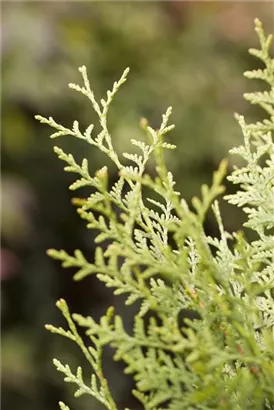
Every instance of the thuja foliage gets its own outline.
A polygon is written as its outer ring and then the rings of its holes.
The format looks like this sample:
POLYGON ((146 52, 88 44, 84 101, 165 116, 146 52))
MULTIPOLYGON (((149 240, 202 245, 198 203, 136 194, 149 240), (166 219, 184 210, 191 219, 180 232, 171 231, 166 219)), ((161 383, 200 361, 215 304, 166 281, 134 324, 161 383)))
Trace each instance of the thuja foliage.
MULTIPOLYGON (((224 193, 222 181, 226 174, 226 161, 222 161, 218 170, 214 173, 211 186, 202 185, 200 198, 194 197, 189 206, 176 190, 172 173, 166 167, 163 152, 176 147, 165 140, 173 126, 169 124, 172 109, 168 108, 158 129, 154 129, 144 120, 140 121, 147 141, 130 140, 135 151, 118 156, 108 126, 108 113, 115 95, 127 78, 130 69, 125 70, 120 79, 107 94, 105 99, 97 100, 91 89, 85 66, 79 69, 83 79, 83 85, 68 84, 72 88, 88 98, 102 128, 98 135, 93 134, 93 123, 84 132, 75 120, 71 130, 59 124, 52 118, 36 117, 55 129, 52 138, 70 135, 103 152, 117 166, 117 180, 112 186, 109 182, 108 171, 106 165, 91 176, 87 158, 78 164, 72 154, 67 154, 59 147, 53 147, 59 158, 66 163, 65 171, 75 173, 78 179, 69 187, 73 191, 83 187, 91 187, 91 194, 85 199, 75 199, 79 214, 97 234, 95 241, 97 245, 94 262, 89 262, 79 249, 72 256, 63 250, 49 250, 48 254, 61 262, 63 267, 76 268, 75 281, 94 274, 118 295, 127 294, 126 305, 137 303, 139 310, 135 317, 132 332, 125 331, 122 317, 116 314, 114 307, 110 307, 98 323, 93 318, 70 313, 65 300, 58 300, 57 305, 67 321, 68 329, 47 325, 47 329, 71 340, 79 346, 91 367, 91 376, 84 374, 81 367, 73 369, 54 358, 56 369, 63 374, 65 381, 75 385, 77 397, 86 394, 93 396, 109 410, 118 410, 102 368, 102 353, 107 345, 115 349, 114 359, 123 361, 126 366, 125 372, 132 375, 136 384, 133 393, 146 410, 219 409, 273 409, 274 396, 273 335, 274 316, 273 295, 274 267, 274 148, 272 137, 274 126, 274 61, 269 54, 272 36, 265 37, 260 21, 256 20, 256 31, 259 37, 260 50, 251 49, 250 53, 262 61, 266 68, 245 72, 246 78, 263 80, 268 86, 267 91, 244 94, 246 99, 264 110, 267 117, 261 122, 249 125, 241 115, 236 116, 244 138, 242 145, 230 151, 244 159, 244 166, 235 167, 228 179, 239 188, 236 194, 224 196, 225 200, 234 206, 242 208, 245 215, 245 222, 238 232, 229 233, 225 230, 217 198, 224 193), (208 212, 213 212, 219 232, 217 237, 207 236, 204 225, 208 212), (85 329, 90 343, 85 344, 78 327, 85 329), (147 173, 149 160, 155 165, 154 177, 147 173), (192 312, 192 319, 186 319, 183 312, 192 312), (253 231, 252 239, 247 240, 248 229, 253 231)), ((60 403, 61 410, 70 410, 64 403, 60 403)))

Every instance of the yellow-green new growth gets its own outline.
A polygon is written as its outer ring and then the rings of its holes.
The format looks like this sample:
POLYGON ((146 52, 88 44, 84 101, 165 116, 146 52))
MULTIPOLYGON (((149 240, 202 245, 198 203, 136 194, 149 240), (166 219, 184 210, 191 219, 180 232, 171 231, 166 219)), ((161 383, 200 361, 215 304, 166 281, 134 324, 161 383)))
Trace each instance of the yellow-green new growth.
MULTIPOLYGON (((86 199, 74 199, 79 214, 87 223, 87 227, 98 231, 95 241, 97 245, 93 262, 89 262, 79 249, 72 256, 63 250, 49 250, 48 255, 62 262, 62 267, 76 267, 75 279, 79 280, 90 274, 95 274, 107 287, 114 288, 114 295, 127 294, 126 306, 140 301, 140 307, 130 334, 124 328, 123 319, 110 308, 98 323, 92 318, 71 313, 63 298, 56 303, 67 322, 68 330, 47 325, 48 330, 71 340, 78 345, 92 369, 90 383, 84 381, 81 366, 74 375, 69 366, 54 359, 56 369, 65 375, 66 381, 77 385, 76 396, 89 393, 110 410, 118 410, 103 372, 102 363, 103 348, 109 345, 115 349, 114 359, 123 361, 126 366, 125 372, 131 374, 135 382, 133 393, 146 410, 256 410, 273 409, 274 358, 273 343, 274 310, 273 296, 274 282, 274 149, 272 132, 274 128, 274 61, 269 53, 272 36, 265 37, 260 21, 255 21, 261 50, 250 49, 250 53, 264 61, 265 69, 246 72, 246 77, 264 80, 272 88, 268 91, 245 94, 247 100, 262 107, 268 115, 266 119, 255 124, 247 124, 242 116, 237 116, 244 138, 244 144, 230 151, 245 159, 246 165, 235 169, 228 178, 240 187, 238 193, 224 197, 234 206, 242 207, 247 217, 242 230, 234 234, 226 231, 217 197, 224 192, 222 181, 226 173, 227 161, 223 160, 213 176, 212 187, 202 186, 200 199, 194 197, 192 201, 193 211, 175 189, 175 181, 164 160, 164 149, 175 149, 173 145, 163 140, 174 126, 169 124, 172 108, 167 109, 157 130, 149 126, 146 120, 140 121, 146 141, 130 140, 139 153, 124 153, 121 158, 114 149, 107 115, 115 94, 126 80, 129 69, 125 70, 105 99, 97 101, 91 89, 85 66, 79 68, 85 86, 68 85, 89 99, 98 118, 101 130, 97 136, 91 136, 95 129, 92 123, 83 133, 78 122, 74 120, 72 129, 67 129, 51 118, 35 117, 54 128, 53 138, 68 135, 81 139, 104 153, 117 166, 117 179, 110 187, 107 166, 91 172, 86 158, 78 165, 72 154, 68 154, 58 147, 53 148, 59 158, 67 164, 65 170, 80 176, 69 188, 73 190, 88 186, 92 191, 86 199), (219 231, 219 237, 207 236, 203 227, 209 210, 213 212, 219 231), (250 241, 245 238, 244 228, 252 229, 257 237, 250 241), (86 345, 78 332, 78 327, 84 328, 89 341, 86 345), (147 164, 153 160, 156 177, 149 176, 147 164), (107 241, 107 248, 99 244, 107 241)), ((59 402, 61 410, 69 410, 66 404, 59 402)))

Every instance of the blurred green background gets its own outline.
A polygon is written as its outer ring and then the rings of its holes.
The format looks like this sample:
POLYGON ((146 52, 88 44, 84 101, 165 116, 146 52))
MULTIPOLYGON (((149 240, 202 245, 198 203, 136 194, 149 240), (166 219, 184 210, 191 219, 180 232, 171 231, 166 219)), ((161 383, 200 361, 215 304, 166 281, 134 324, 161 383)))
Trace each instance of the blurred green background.
MULTIPOLYGON (((168 153, 167 160, 177 180, 177 187, 188 200, 199 192, 200 185, 211 180, 212 172, 231 147, 240 143, 241 134, 232 114, 236 111, 245 114, 249 119, 260 114, 243 100, 242 93, 259 86, 242 78, 242 71, 259 66, 255 59, 248 55, 247 49, 259 44, 253 29, 253 19, 259 16, 267 32, 273 31, 273 2, 113 2, 79 2, 73 1, 24 2, 3 1, 2 6, 2 240, 1 248, 2 366, 2 410, 57 410, 57 402, 61 399, 79 410, 100 410, 100 406, 91 399, 72 399, 73 386, 67 386, 52 365, 52 358, 56 356, 74 366, 79 363, 86 365, 76 348, 67 341, 47 333, 44 329, 44 323, 64 324, 55 306, 55 301, 63 296, 74 311, 99 317, 111 302, 122 309, 123 299, 116 300, 95 278, 89 278, 81 283, 72 283, 72 272, 63 270, 45 255, 48 247, 63 248, 69 251, 80 247, 92 261, 93 253, 93 233, 86 230, 84 222, 80 220, 70 202, 72 195, 67 188, 74 177, 63 172, 63 165, 52 152, 52 145, 57 144, 77 157, 88 156, 92 173, 105 164, 105 158, 83 144, 68 137, 55 142, 48 138, 51 129, 34 121, 34 115, 52 116, 67 127, 77 118, 84 127, 95 119, 89 102, 66 86, 70 82, 82 82, 77 67, 87 65, 91 84, 100 99, 128 65, 131 69, 129 78, 117 97, 110 114, 110 126, 117 150, 121 152, 129 149, 129 139, 141 137, 139 119, 145 116, 155 128, 160 124, 162 114, 170 104, 174 107, 173 120, 177 127, 169 136, 170 142, 177 144, 178 150, 168 153)), ((106 354, 106 370, 120 410, 126 406, 136 410, 141 407, 130 397, 131 379, 123 376, 122 365, 111 362, 112 351, 106 354)), ((237 229, 241 216, 222 204, 226 219, 226 229, 237 229)), ((126 325, 131 328, 130 314, 125 316, 126 325)), ((214 230, 209 221, 208 229, 214 230)))

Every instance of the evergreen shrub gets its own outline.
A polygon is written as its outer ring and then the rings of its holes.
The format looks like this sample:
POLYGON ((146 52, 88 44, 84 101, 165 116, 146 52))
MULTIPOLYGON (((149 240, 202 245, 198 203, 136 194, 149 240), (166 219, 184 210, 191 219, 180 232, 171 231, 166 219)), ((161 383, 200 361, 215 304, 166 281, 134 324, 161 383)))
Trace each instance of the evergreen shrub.
MULTIPOLYGON (((200 197, 194 197, 189 205, 176 190, 172 173, 167 169, 163 152, 176 147, 165 139, 174 126, 169 124, 172 108, 168 108, 158 129, 153 129, 144 118, 141 122, 146 141, 130 140, 135 151, 118 156, 108 126, 108 113, 116 93, 125 82, 129 71, 128 67, 103 100, 98 101, 90 87, 86 67, 79 68, 83 81, 83 86, 68 84, 72 88, 88 98, 98 119, 101 131, 95 136, 92 123, 84 132, 76 120, 71 129, 64 127, 51 118, 35 117, 54 128, 53 138, 70 135, 103 152, 117 166, 117 179, 114 184, 110 184, 106 165, 91 176, 87 159, 77 162, 74 157, 56 146, 53 151, 66 163, 65 171, 77 174, 78 178, 69 188, 73 191, 83 187, 91 187, 91 194, 85 199, 73 199, 79 214, 86 222, 88 228, 96 231, 96 249, 94 261, 90 263, 79 249, 72 256, 63 250, 49 250, 47 254, 61 262, 63 267, 76 268, 75 281, 93 274, 117 295, 127 294, 126 305, 137 304, 138 312, 135 317, 132 333, 126 331, 121 318, 111 306, 98 323, 92 318, 71 313, 64 299, 58 300, 57 305, 67 321, 68 329, 46 325, 48 330, 71 340, 79 346, 92 370, 90 378, 84 375, 81 367, 74 369, 54 358, 56 369, 63 374, 64 380, 76 386, 75 396, 86 394, 94 397, 109 410, 118 410, 102 367, 102 355, 106 345, 115 349, 114 359, 123 361, 126 366, 125 372, 132 375, 135 383, 133 394, 147 410, 274 409, 273 323, 274 237, 274 146, 272 136, 274 125, 274 61, 269 54, 272 36, 266 36, 258 19, 255 23, 261 49, 249 49, 250 54, 264 62, 264 68, 246 72, 246 78, 263 80, 268 85, 268 90, 244 94, 245 99, 265 110, 267 118, 254 124, 248 124, 242 116, 236 114, 243 136, 243 144, 230 152, 243 158, 243 165, 234 169, 227 179, 239 187, 237 193, 223 196, 232 206, 242 208, 246 220, 239 232, 226 232, 217 198, 224 193, 223 179, 226 175, 227 161, 223 160, 214 175, 211 186, 202 185, 200 197), (213 212, 219 231, 218 237, 207 236, 204 225, 209 212, 213 212), (85 343, 79 332, 78 328, 84 328, 90 343, 85 343), (146 173, 148 161, 154 164, 154 175, 146 173)), ((69 410, 68 406, 60 401, 60 409, 69 410)))

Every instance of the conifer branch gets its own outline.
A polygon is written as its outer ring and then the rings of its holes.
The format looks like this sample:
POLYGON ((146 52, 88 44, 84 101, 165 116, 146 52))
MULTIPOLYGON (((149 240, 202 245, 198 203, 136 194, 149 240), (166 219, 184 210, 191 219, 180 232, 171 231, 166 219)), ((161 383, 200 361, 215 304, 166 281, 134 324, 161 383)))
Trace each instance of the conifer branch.
MULTIPOLYGON (((70 313, 66 302, 62 299, 56 303, 67 321, 68 329, 46 325, 48 330, 71 340, 78 345, 92 369, 91 383, 85 384, 80 366, 74 375, 69 366, 54 360, 57 369, 65 375, 65 381, 77 384, 76 396, 90 394, 111 410, 118 410, 102 371, 102 353, 106 345, 115 349, 114 359, 123 361, 135 382, 133 393, 146 410, 233 409, 246 410, 273 409, 274 358, 273 345, 274 309, 273 297, 274 281, 274 145, 273 141, 274 119, 274 61, 269 52, 273 36, 265 36, 261 23, 256 19, 255 24, 261 48, 249 52, 264 63, 265 68, 246 72, 246 78, 263 80, 267 85, 268 90, 244 94, 247 100, 262 107, 267 118, 254 124, 247 124, 243 116, 236 115, 244 141, 230 153, 241 157, 245 163, 242 167, 234 169, 227 179, 238 186, 238 193, 223 197, 232 205, 242 208, 246 218, 242 230, 235 233, 227 233, 218 199, 224 192, 223 180, 226 174, 227 161, 223 160, 214 175, 211 187, 203 184, 200 197, 192 198, 192 209, 175 189, 175 181, 165 162, 163 150, 177 148, 165 139, 174 126, 169 124, 172 108, 168 108, 158 129, 153 129, 144 118, 141 123, 147 141, 131 140, 135 152, 125 153, 121 156, 115 151, 108 125, 108 113, 116 93, 126 80, 129 70, 125 71, 104 99, 97 101, 84 66, 79 69, 83 79, 84 86, 72 84, 68 85, 88 98, 98 119, 101 129, 97 136, 92 137, 93 123, 83 133, 78 122, 74 121, 71 130, 59 124, 52 118, 35 117, 55 129, 52 138, 69 135, 85 141, 94 149, 99 149, 116 164, 118 173, 116 182, 110 187, 106 165, 91 176, 87 159, 77 164, 72 154, 67 154, 57 146, 53 149, 66 164, 65 170, 80 176, 69 188, 73 190, 86 186, 93 190, 86 199, 73 199, 79 214, 87 223, 87 227, 97 231, 95 257, 91 264, 78 249, 71 256, 64 250, 49 250, 48 255, 61 262, 62 266, 75 268, 75 281, 94 273, 107 287, 114 288, 114 295, 127 294, 126 305, 140 303, 139 311, 135 318, 132 333, 125 331, 122 317, 115 314, 111 306, 98 323, 92 318, 70 313), (219 232, 216 237, 206 235, 204 227, 207 216, 212 210, 219 232), (78 326, 84 328, 90 344, 85 345, 77 330, 78 326), (153 159, 155 166, 156 178, 148 174, 148 164, 153 159), (256 237, 249 241, 244 233, 251 229, 256 237), (153 194, 144 198, 144 188, 153 194), (100 245, 107 240, 107 248, 100 245)), ((70 410, 65 404, 59 402, 61 410, 70 410)))

